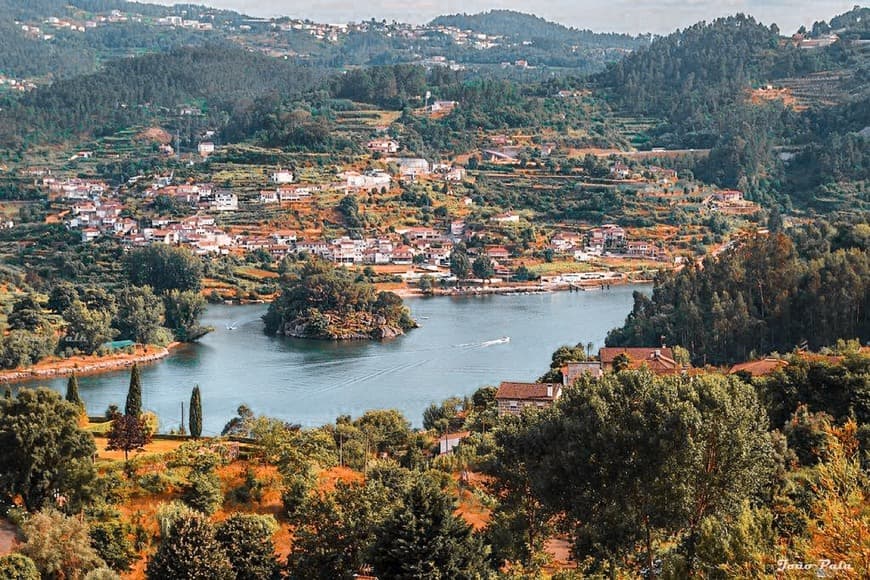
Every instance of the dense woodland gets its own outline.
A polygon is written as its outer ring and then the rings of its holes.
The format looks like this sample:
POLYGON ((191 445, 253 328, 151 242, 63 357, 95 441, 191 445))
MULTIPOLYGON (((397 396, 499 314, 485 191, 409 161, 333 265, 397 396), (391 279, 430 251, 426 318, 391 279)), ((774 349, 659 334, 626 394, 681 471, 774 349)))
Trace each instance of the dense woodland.
POLYGON ((752 238, 732 249, 675 273, 659 274, 651 298, 636 292, 634 307, 622 328, 615 329, 608 335, 607 345, 656 344, 660 340, 687 348, 696 362, 717 364, 738 362, 759 354, 774 351, 786 352, 805 342, 815 348, 832 344, 839 338, 857 338, 862 344, 870 339, 870 264, 868 256, 866 223, 841 225, 841 229, 812 227, 810 232, 795 232, 797 242, 778 232, 752 238))
POLYGON ((174 340, 193 341, 210 331, 198 324, 206 303, 199 292, 203 268, 200 260, 187 249, 157 245, 132 252, 122 258, 124 276, 115 284, 74 284, 62 278, 47 283, 36 276, 27 281, 4 272, 5 282, 29 291, 17 293, 3 319, 4 334, 0 340, 0 367, 8 369, 28 367, 52 355, 107 354, 111 349, 108 343, 115 340, 165 346, 174 340))

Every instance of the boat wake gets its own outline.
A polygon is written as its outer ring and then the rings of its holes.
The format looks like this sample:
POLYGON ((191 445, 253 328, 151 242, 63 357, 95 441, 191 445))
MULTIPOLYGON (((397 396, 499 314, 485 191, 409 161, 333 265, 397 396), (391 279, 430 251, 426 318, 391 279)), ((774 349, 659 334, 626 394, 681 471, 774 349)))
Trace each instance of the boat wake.
POLYGON ((486 347, 501 344, 510 343, 510 336, 505 336, 500 338, 482 342, 479 346, 486 347))

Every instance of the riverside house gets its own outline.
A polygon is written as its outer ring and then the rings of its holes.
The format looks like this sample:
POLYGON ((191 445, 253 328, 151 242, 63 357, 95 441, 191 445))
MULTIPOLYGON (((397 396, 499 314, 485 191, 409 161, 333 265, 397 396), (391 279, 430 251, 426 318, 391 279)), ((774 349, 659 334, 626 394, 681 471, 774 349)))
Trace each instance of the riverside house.
POLYGON ((534 383, 512 382, 502 382, 495 396, 498 406, 498 413, 500 417, 508 415, 520 415, 525 408, 548 408, 562 395, 562 385, 557 383, 534 383))

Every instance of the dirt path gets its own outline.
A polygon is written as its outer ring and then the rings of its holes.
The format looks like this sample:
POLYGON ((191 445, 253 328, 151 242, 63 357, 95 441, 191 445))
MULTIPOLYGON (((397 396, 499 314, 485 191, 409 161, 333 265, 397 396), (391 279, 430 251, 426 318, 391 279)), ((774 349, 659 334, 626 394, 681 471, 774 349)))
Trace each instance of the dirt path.
POLYGON ((4 519, 0 519, 0 556, 1 556, 11 553, 17 542, 17 527, 4 519))

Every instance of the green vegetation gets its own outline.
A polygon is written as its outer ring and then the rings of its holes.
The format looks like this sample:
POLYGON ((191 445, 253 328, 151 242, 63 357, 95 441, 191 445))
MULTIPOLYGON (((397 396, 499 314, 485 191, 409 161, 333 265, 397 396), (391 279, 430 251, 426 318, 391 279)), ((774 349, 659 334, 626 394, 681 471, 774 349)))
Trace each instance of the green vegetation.
MULTIPOLYGON (((200 6, 165 7, 111 0, 0 1, 0 72, 27 80, 28 91, 0 90, 0 287, 0 368, 23 368, 49 357, 108 353, 113 338, 157 345, 198 339, 206 300, 275 298, 262 322, 269 334, 325 339, 384 339, 416 326, 398 294, 377 291, 374 282, 402 280, 369 266, 359 272, 301 254, 276 259, 262 239, 278 228, 325 238, 386 236, 405 247, 419 242, 399 227, 464 228, 465 236, 450 238, 449 270, 461 287, 470 276, 489 282, 496 270, 488 252, 504 245, 516 281, 569 271, 639 269, 605 254, 584 263, 554 242, 557 233, 580 240, 595 225, 615 223, 625 229, 625 243, 603 243, 613 253, 640 239, 670 257, 684 257, 681 269, 659 271, 651 298, 639 293, 624 326, 610 332, 608 346, 672 344, 680 364, 724 365, 663 378, 640 370, 622 353, 603 377, 566 386, 552 406, 500 417, 494 386, 428 406, 419 431, 396 410, 374 410, 311 429, 239 408, 219 438, 204 437, 200 387, 190 392, 190 441, 151 440, 138 367, 133 366, 124 414, 111 405, 107 422, 80 427, 83 405, 74 374, 63 398, 52 390, 23 388, 0 399, 0 514, 22 532, 21 553, 0 558, 0 577, 112 579, 144 562, 147 578, 478 578, 547 576, 562 566, 547 553, 548 539, 567 538, 577 569, 553 577, 769 577, 779 561, 848 563, 854 577, 870 577, 867 565, 870 420, 870 361, 861 345, 870 340, 868 240, 868 9, 859 7, 792 38, 743 14, 702 23, 660 38, 594 34, 509 11, 439 17, 428 29, 372 20, 340 29, 281 19, 266 22, 200 6), (106 181, 102 201, 120 201, 120 220, 143 231, 158 221, 212 211, 172 195, 171 186, 208 183, 238 195, 239 211, 211 212, 223 232, 260 248, 200 258, 184 246, 123 244, 112 232, 86 243, 71 221, 82 208, 49 185, 54 178, 106 181), (376 137, 397 142, 397 155, 468 170, 457 180, 442 173, 402 180, 398 166, 367 146, 376 137), (306 202, 261 204, 259 195, 276 167, 292 170, 296 182, 319 186, 306 202), (394 185, 368 191, 340 191, 341 171, 390 172, 394 185), (725 375, 726 365, 767 355, 770 373, 725 375), (751 204, 719 204, 720 188, 738 188, 751 204), (440 435, 461 433, 459 444, 442 456, 440 435), (194 153, 203 139, 220 146, 208 159, 194 153), (472 30, 462 42, 436 25, 472 30), (82 24, 82 30, 52 25, 51 16, 82 24), (519 215, 515 224, 492 219, 508 210, 519 215), (124 451, 121 462, 97 449, 124 451)), ((564 363, 592 358, 592 342, 557 349, 541 380, 559 381, 564 363)), ((435 292, 435 277, 423 275, 422 292, 435 292)))
POLYGON ((94 477, 92 458, 95 452, 93 437, 77 428, 81 409, 63 400, 57 392, 41 388, 36 390, 23 389, 15 397, 0 399, 0 492, 8 503, 18 495, 26 509, 35 511, 48 504, 56 494, 63 494, 70 507, 81 506, 92 493, 91 483, 94 477), (32 437, 32 433, 41 433, 41 437, 32 437))
POLYGON ((312 259, 301 264, 295 272, 288 273, 281 294, 270 306, 268 312, 263 316, 266 333, 310 338, 333 339, 388 338, 402 334, 415 326, 408 310, 403 304, 401 298, 390 292, 376 292, 374 285, 344 268, 337 268, 327 262, 312 259))
POLYGON ((686 347, 695 362, 721 364, 747 360, 752 352, 788 351, 805 341, 814 348, 833 344, 841 337, 857 337, 862 343, 870 339, 870 321, 868 307, 870 267, 866 244, 853 245, 846 240, 818 249, 797 247, 784 233, 754 236, 715 259, 706 259, 702 268, 689 266, 677 273, 663 273, 659 275, 651 298, 635 292, 635 304, 623 327, 610 332, 607 339, 608 346, 659 344, 661 340, 686 347))
POLYGON ((202 431, 202 406, 199 386, 198 385, 193 388, 191 395, 189 407, 189 427, 191 436, 195 439, 200 438, 202 431))

